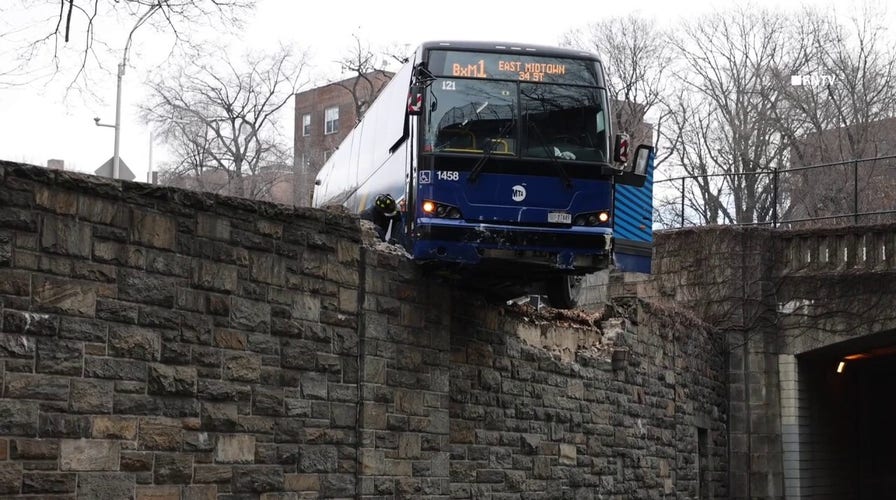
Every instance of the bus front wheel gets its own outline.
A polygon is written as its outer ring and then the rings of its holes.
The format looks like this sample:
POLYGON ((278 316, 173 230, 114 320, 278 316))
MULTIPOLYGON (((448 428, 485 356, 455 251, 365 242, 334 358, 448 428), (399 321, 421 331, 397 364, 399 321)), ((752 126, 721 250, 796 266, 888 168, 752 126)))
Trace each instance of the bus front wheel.
POLYGON ((560 309, 572 309, 578 307, 582 296, 584 280, 584 276, 562 275, 550 279, 547 284, 547 294, 550 304, 554 307, 560 309))

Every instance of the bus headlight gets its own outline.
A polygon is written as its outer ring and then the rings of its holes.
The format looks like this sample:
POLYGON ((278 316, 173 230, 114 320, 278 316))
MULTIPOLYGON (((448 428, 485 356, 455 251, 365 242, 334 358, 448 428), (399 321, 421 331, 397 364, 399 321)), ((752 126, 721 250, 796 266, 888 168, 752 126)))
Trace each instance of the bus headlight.
POLYGON ((577 214, 573 219, 573 224, 577 226, 596 226, 608 223, 610 220, 610 212, 606 210, 602 211, 577 214))
POLYGON ((426 215, 439 218, 458 219, 462 218, 462 212, 456 207, 448 204, 436 202, 431 200, 424 200, 422 204, 422 210, 426 215))

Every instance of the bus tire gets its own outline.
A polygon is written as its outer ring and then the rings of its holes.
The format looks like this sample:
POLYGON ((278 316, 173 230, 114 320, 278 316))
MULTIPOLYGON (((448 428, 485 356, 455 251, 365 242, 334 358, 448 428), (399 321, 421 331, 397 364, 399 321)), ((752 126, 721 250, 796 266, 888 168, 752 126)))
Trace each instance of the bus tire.
POLYGON ((582 276, 566 275, 562 275, 550 279, 547 284, 547 294, 550 304, 557 309, 572 309, 578 307, 582 296, 584 280, 582 276))

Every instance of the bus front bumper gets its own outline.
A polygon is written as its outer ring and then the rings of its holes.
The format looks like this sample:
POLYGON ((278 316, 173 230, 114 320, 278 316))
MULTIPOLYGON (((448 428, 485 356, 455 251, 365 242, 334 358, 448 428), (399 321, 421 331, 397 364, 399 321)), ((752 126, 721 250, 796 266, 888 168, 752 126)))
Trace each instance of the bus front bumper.
POLYGON ((436 260, 466 264, 478 264, 483 261, 492 261, 513 264, 525 264, 554 269, 573 270, 577 272, 591 272, 607 268, 612 248, 612 234, 610 228, 558 227, 535 227, 492 224, 471 224, 453 220, 434 220, 430 222, 419 222, 416 229, 412 253, 415 260, 436 260))

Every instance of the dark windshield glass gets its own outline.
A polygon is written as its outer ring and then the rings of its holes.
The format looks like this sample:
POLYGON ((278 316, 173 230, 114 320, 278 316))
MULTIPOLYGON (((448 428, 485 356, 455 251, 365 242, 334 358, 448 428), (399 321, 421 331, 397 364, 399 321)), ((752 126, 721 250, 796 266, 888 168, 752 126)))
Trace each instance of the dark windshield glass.
POLYGON ((515 150, 516 127, 515 122, 516 85, 509 82, 457 79, 436 80, 430 87, 426 118, 426 128, 425 151, 471 153, 480 153, 487 150, 500 154, 512 154, 515 150))
POLYGON ((603 90, 589 87, 508 82, 472 79, 436 79, 430 87, 427 101, 424 152, 516 156, 532 158, 553 158, 563 161, 607 162, 608 140, 603 90))
POLYGON ((520 85, 522 120, 522 142, 521 154, 525 157, 552 157, 564 160, 607 162, 608 142, 606 120, 601 90, 592 88, 525 83, 520 85))

